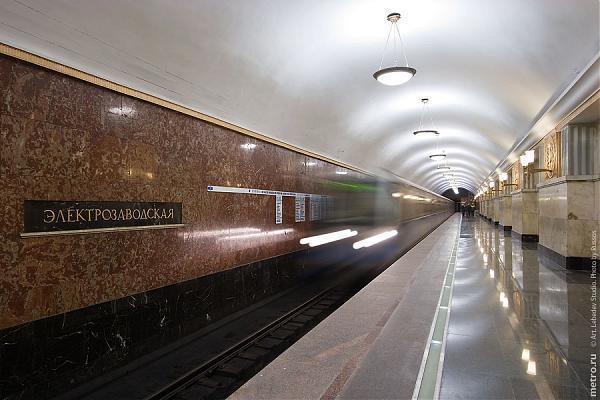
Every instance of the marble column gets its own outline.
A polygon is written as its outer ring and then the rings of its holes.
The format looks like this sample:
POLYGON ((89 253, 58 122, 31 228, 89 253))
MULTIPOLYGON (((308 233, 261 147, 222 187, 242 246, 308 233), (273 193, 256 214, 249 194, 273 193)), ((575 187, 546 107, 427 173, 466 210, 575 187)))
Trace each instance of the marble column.
POLYGON ((517 237, 523 242, 537 242, 539 238, 538 231, 538 192, 535 186, 535 176, 532 174, 524 173, 524 168, 521 166, 519 160, 513 167, 513 181, 517 184, 511 193, 512 234, 517 237))
POLYGON ((481 196, 480 205, 480 212, 483 217, 487 219, 488 217, 488 204, 487 193, 485 193, 481 196))
POLYGON ((483 214, 486 219, 489 219, 489 201, 487 193, 485 195, 484 193, 483 208, 483 214))
POLYGON ((500 218, 500 204, 501 198, 499 194, 499 182, 495 180, 492 195, 493 196, 492 205, 493 209, 492 214, 492 220, 495 224, 499 224, 500 218))
POLYGON ((545 144, 545 152, 546 168, 553 169, 553 151, 560 151, 561 174, 547 173, 543 182, 537 185, 539 192, 539 238, 541 254, 564 267, 578 269, 589 269, 591 264, 593 236, 597 238, 600 231, 600 152, 598 129, 598 123, 592 124, 568 125, 562 131, 560 137, 560 148, 556 149, 556 144, 545 144))
POLYGON ((499 223, 502 228, 506 231, 511 231, 512 227, 512 198, 510 194, 502 194, 500 200, 500 214, 499 223))
POLYGON ((512 174, 507 174, 508 176, 507 181, 501 183, 501 189, 500 212, 499 223, 502 228, 506 231, 512 231, 512 197, 510 191, 512 188, 512 174))
POLYGON ((512 216, 512 233, 524 242, 538 242, 538 193, 537 189, 521 189, 512 193, 512 206, 511 210, 512 216))

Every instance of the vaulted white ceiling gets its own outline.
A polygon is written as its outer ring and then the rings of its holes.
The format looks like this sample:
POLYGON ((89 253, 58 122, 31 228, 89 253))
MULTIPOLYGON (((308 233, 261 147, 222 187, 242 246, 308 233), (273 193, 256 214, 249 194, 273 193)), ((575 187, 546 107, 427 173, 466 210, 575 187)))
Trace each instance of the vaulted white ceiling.
POLYGON ((385 169, 439 193, 450 187, 428 156, 434 148, 434 139, 412 136, 419 123, 422 97, 429 97, 432 115, 441 134, 439 144, 448 153, 448 163, 454 170, 458 185, 473 190, 506 155, 513 144, 524 136, 543 113, 599 52, 599 0, 407 0, 403 1, 337 0, 270 1, 266 0, 99 0, 4 0, 0 2, 0 41, 110 80, 149 93, 252 130, 378 174, 385 169), (371 78, 379 63, 389 26, 384 17, 393 10, 402 13, 400 25, 410 65, 419 71, 411 81, 398 87, 385 87, 371 78))

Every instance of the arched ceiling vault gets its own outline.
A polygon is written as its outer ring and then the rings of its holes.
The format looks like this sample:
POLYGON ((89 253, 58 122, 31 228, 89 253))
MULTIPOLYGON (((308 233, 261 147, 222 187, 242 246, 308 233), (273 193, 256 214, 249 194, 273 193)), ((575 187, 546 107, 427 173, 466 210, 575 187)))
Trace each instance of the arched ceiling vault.
POLYGON ((365 0, 281 2, 265 0, 243 1, 179 0, 175 3, 158 0, 78 0, 8 0, 0 3, 0 38, 1 42, 162 98, 274 138, 372 172, 387 170, 440 194, 450 186, 428 157, 435 148, 435 140, 412 136, 419 123, 422 97, 430 97, 431 112, 440 133, 439 146, 447 152, 458 185, 475 192, 480 182, 504 159, 514 143, 522 139, 549 105, 599 52, 598 0, 513 0, 497 1, 459 0, 451 2, 440 0, 373 1, 365 0), (384 17, 393 10, 402 13, 400 26, 410 65, 417 69, 416 77, 399 87, 382 86, 371 77, 378 66, 389 26, 384 17))

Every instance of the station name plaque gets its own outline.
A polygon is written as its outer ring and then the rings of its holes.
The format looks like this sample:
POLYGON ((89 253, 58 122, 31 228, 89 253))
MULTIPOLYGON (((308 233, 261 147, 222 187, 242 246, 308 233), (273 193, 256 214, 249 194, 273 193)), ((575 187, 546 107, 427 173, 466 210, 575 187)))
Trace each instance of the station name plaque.
POLYGON ((67 234, 88 233, 109 231, 170 228, 182 226, 182 204, 170 202, 123 202, 101 201, 54 201, 24 200, 24 232, 20 236, 40 236, 56 234, 67 234))

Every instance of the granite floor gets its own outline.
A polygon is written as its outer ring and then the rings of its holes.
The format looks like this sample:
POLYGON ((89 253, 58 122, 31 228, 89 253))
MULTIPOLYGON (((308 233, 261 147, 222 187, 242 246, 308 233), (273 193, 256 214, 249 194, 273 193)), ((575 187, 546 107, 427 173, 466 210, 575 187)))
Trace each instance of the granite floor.
POLYGON ((229 398, 234 399, 370 399, 411 398, 425 346, 450 257, 455 243, 461 216, 455 214, 378 276, 357 294, 250 380, 229 398))
POLYGON ((538 256, 537 243, 523 243, 480 217, 463 218, 458 251, 450 319, 448 331, 440 393, 440 399, 590 399, 591 358, 595 351, 591 338, 592 279, 589 272, 567 271, 538 256))

